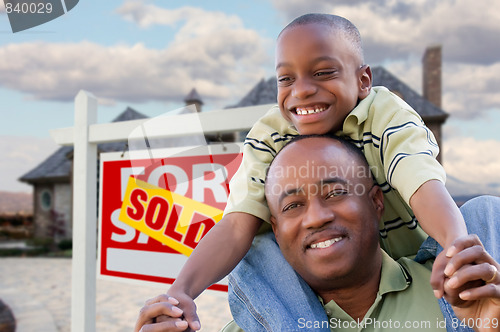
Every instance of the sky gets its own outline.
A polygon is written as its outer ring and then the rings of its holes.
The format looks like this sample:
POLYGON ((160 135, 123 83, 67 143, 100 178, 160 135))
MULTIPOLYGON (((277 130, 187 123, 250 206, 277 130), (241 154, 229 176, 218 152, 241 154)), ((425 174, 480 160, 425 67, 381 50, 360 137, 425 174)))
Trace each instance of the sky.
POLYGON ((274 50, 276 37, 283 27, 294 18, 307 12, 321 12, 341 15, 352 21, 361 32, 365 49, 365 61, 372 66, 383 66, 416 91, 422 92, 422 56, 426 47, 438 44, 442 46, 443 60, 442 76, 443 88, 442 108, 451 115, 444 126, 443 163, 450 180, 460 179, 463 188, 496 194, 500 192, 500 6, 491 6, 491 0, 400 0, 310 0, 199 1, 181 0, 158 1, 112 0, 100 1, 80 0, 75 8, 57 19, 25 31, 12 33, 2 0, 0 0, 0 152, 0 191, 32 192, 32 187, 19 182, 18 178, 36 166, 58 148, 49 136, 49 130, 73 126, 74 98, 81 88, 92 93, 99 99, 98 122, 109 122, 129 106, 151 118, 182 107, 184 98, 194 86, 204 101, 204 111, 220 109, 237 102, 259 81, 274 76, 274 50))

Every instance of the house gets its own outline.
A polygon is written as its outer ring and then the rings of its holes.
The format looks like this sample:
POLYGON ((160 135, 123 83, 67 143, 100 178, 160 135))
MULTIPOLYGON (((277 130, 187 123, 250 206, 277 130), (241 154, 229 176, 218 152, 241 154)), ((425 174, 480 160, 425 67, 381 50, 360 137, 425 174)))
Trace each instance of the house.
MULTIPOLYGON (((34 237, 46 238, 45 237, 53 238, 57 241, 62 239, 71 238, 72 200, 72 160, 73 146, 65 146, 60 148, 39 165, 21 177, 20 181, 33 185, 34 189, 33 198, 33 214, 35 227, 34 232, 34 237)), ((129 107, 112 122, 116 122, 141 119, 146 118, 146 116, 129 107)), ((98 152, 122 151, 126 149, 126 142, 117 142, 113 143, 98 144, 98 152)))
MULTIPOLYGON (((57 240, 71 237, 72 199, 72 187, 71 183, 72 157, 73 147, 62 147, 35 168, 21 177, 20 181, 34 185, 34 213, 35 237, 51 237, 57 240)), ((427 126, 431 129, 440 145, 442 141, 442 127, 448 115, 441 108, 441 46, 433 46, 426 50, 423 60, 423 97, 382 67, 372 67, 373 79, 373 85, 383 85, 401 97, 420 114, 427 126)), ((267 80, 262 80, 253 88, 236 104, 229 107, 241 107, 276 103, 277 97, 276 79, 273 77, 267 80)), ((206 135, 206 141, 211 142, 243 141, 247 133, 231 133, 220 135, 206 135)), ((184 146, 193 144, 193 138, 184 137, 167 139, 161 142, 161 147, 184 146)), ((128 148, 127 142, 99 144, 98 148, 99 152, 123 151, 128 148)), ((117 117, 113 122, 141 119, 147 117, 128 107, 124 112, 117 117)), ((187 105, 195 105, 196 112, 200 112, 203 102, 194 88, 184 99, 187 105)))

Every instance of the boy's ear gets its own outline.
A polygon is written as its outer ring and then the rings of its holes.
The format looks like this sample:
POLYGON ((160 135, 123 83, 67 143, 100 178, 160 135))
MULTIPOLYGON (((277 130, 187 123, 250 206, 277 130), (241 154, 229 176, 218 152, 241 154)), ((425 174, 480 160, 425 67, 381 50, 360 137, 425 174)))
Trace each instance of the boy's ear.
POLYGON ((365 64, 359 70, 358 76, 359 78, 359 99, 361 100, 367 97, 370 93, 372 85, 372 74, 370 66, 365 64))

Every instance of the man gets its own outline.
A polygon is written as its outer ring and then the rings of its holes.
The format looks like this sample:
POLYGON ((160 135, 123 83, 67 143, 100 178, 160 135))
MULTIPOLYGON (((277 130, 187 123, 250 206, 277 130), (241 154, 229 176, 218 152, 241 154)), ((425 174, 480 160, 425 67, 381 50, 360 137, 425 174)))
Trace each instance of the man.
MULTIPOLYGON (((430 274, 429 268, 406 258, 394 261, 380 249, 377 224, 384 210, 382 190, 375 185, 368 166, 359 150, 346 141, 328 136, 314 136, 298 138, 282 149, 271 164, 266 182, 266 196, 272 216, 271 220, 274 234, 286 261, 277 259, 270 262, 259 262, 276 271, 277 279, 291 276, 287 271, 291 266, 301 278, 285 284, 289 287, 295 282, 306 291, 314 291, 328 316, 318 321, 301 320, 300 314, 294 313, 295 326, 269 327, 274 331, 318 330, 326 327, 336 331, 351 330, 375 331, 380 330, 422 330, 445 331, 443 317, 428 281, 430 274)), ((498 329, 500 313, 500 278, 496 272, 500 267, 486 252, 476 237, 469 237, 458 240, 450 253, 453 269, 447 272, 453 276, 445 286, 447 298, 454 307, 459 318, 476 322, 478 331, 485 327, 498 329)), ((270 330, 262 314, 264 307, 272 315, 286 313, 286 302, 300 299, 286 299, 286 288, 281 293, 279 288, 260 303, 248 303, 241 289, 245 281, 232 279, 230 283, 234 292, 238 295, 231 305, 236 320, 248 331, 270 330), (252 315, 241 315, 248 310, 252 315)), ((187 322, 178 318, 152 325, 152 317, 164 314, 179 318, 182 313, 176 306, 176 299, 160 296, 146 304, 137 322, 136 331, 181 331, 187 329, 187 322)), ((230 323, 223 331, 240 331, 236 323, 230 323)), ((266 288, 266 280, 257 286, 266 288)), ((262 249, 272 246, 258 245, 262 249)))

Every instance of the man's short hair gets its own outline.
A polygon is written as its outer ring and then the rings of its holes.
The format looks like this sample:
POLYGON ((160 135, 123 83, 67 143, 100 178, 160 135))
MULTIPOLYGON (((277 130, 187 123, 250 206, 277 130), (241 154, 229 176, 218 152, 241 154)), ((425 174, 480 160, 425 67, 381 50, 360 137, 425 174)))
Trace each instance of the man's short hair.
POLYGON ((351 44, 354 50, 359 53, 360 58, 363 64, 364 62, 364 52, 360 33, 356 26, 346 18, 336 15, 317 13, 310 13, 298 17, 288 24, 281 32, 278 37, 287 29, 297 26, 309 24, 323 24, 343 34, 343 35, 351 44))
MULTIPOLYGON (((314 138, 326 138, 337 142, 341 144, 356 160, 360 166, 365 167, 370 171, 370 167, 362 150, 355 145, 349 138, 340 136, 336 136, 331 134, 311 134, 309 135, 300 135, 296 136, 285 144, 281 150, 280 149, 269 165, 266 172, 266 176, 265 183, 267 182, 268 175, 274 161, 282 151, 286 149, 289 146, 297 142, 305 139, 314 138)), ((368 174, 372 174, 369 171, 368 174)))

